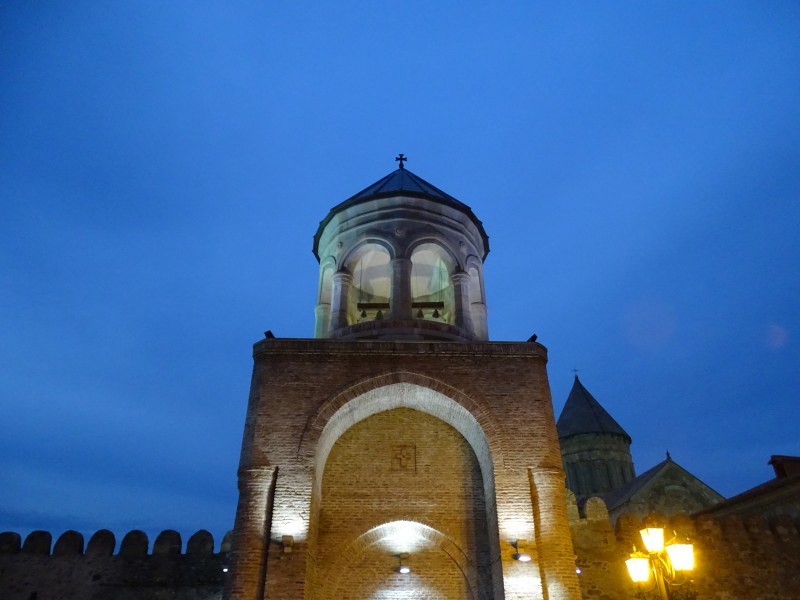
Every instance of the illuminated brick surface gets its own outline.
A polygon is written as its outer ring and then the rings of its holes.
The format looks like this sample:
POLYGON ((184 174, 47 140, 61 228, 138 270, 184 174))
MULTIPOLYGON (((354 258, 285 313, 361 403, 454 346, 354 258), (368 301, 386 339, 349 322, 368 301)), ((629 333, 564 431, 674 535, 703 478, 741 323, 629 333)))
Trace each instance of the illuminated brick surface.
POLYGON ((254 469, 276 469, 272 510, 263 512, 265 488, 243 483, 234 539, 232 598, 351 598, 427 597, 438 598, 579 598, 564 496, 564 480, 545 369, 546 351, 536 343, 491 343, 298 340, 265 340, 256 345, 253 385, 246 423, 240 477, 249 479, 254 469), (514 561, 512 541, 526 539, 534 561, 525 564, 514 561), (416 565, 410 575, 402 578, 392 568, 403 550, 416 565), (280 540, 291 534, 293 550, 287 555, 280 540), (269 544, 255 535, 270 523, 269 544))

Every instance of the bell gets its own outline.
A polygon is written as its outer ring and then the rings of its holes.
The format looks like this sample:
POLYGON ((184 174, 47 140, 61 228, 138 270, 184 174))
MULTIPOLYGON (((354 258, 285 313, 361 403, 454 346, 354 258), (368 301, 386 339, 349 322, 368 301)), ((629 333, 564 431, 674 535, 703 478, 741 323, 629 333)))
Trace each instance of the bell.
POLYGON ((367 317, 367 313, 365 309, 362 309, 360 314, 361 318, 365 318, 367 317))
POLYGON ((422 310, 420 309, 418 309, 416 316, 417 319, 422 319, 424 318, 424 314, 422 310))
POLYGON ((435 318, 439 318, 440 316, 438 309, 435 308, 432 314, 432 317, 435 318))
POLYGON ((381 310, 378 310, 376 314, 375 320, 380 320, 383 318, 383 314, 381 310))

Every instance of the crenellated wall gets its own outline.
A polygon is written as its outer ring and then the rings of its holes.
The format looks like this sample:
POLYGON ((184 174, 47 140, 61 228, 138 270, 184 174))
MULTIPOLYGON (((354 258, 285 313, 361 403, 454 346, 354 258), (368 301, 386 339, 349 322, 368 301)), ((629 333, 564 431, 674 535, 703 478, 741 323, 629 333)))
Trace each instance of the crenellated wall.
MULTIPOLYGON (((696 567, 689 577, 691 582, 682 588, 694 592, 697 600, 795 600, 800 597, 800 536, 797 523, 785 515, 773 519, 728 517, 718 519, 708 516, 692 517, 680 514, 669 519, 657 514, 651 514, 645 520, 663 526, 669 531, 689 538, 695 546, 696 567)), ((605 504, 598 498, 589 498, 584 509, 585 516, 580 516, 572 495, 568 494, 568 513, 583 597, 598 600, 612 600, 634 597, 638 589, 629 579, 625 563, 635 543, 641 548, 639 533, 643 520, 631 514, 620 516, 613 529, 605 504)))
POLYGON ((131 531, 124 536, 115 555, 116 539, 112 531, 100 530, 93 535, 85 546, 83 535, 76 531, 65 531, 52 545, 52 535, 45 531, 33 531, 22 541, 19 535, 13 532, 0 533, 0 597, 4 600, 109 600, 113 599, 126 600, 215 600, 221 598, 227 567, 227 554, 230 544, 230 532, 223 540, 219 552, 214 552, 214 539, 208 531, 201 530, 190 537, 183 553, 181 536, 177 531, 167 530, 158 535, 150 552, 148 536, 142 531, 131 531))
MULTIPOLYGON (((64 532, 53 545, 50 532, 34 531, 23 540, 14 532, 0 533, 0 597, 4 600, 219 600, 225 583, 230 533, 223 539, 219 552, 214 552, 214 540, 209 532, 201 530, 190 537, 183 552, 181 537, 177 532, 168 530, 158 536, 150 549, 147 535, 140 531, 131 531, 122 539, 117 552, 115 536, 109 530, 99 530, 85 546, 83 536, 75 531, 64 532)), ((800 525, 787 515, 766 519, 754 517, 675 516, 669 519, 653 513, 647 519, 690 539, 694 544, 697 565, 684 589, 694 592, 696 600, 796 600, 800 595, 800 525)), ((614 600, 634 597, 638 589, 629 580, 624 562, 636 542, 641 547, 638 535, 644 521, 633 515, 622 515, 613 528, 605 504, 599 498, 591 498, 584 507, 585 516, 580 516, 573 495, 567 493, 567 507, 583 599, 614 600)))

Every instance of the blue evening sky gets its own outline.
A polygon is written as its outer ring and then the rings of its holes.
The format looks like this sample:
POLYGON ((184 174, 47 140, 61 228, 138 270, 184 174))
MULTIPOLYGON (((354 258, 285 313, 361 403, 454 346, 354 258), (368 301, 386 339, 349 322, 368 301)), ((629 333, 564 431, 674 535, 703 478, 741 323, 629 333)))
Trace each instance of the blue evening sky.
POLYGON ((471 206, 492 238, 486 271, 490 337, 523 342, 535 331, 550 352, 549 373, 556 415, 564 404, 577 368, 585 385, 630 434, 638 473, 661 461, 667 448, 676 461, 727 497, 771 478, 770 454, 800 454, 797 424, 800 370, 800 5, 794 2, 210 2, 112 1, 10 2, 0 10, 0 530, 112 531, 178 529, 185 536, 205 527, 218 539, 232 526, 236 502, 236 471, 251 370, 251 345, 269 328, 279 337, 311 336, 318 266, 311 252, 312 235, 330 208, 393 170, 397 152, 409 155, 408 169, 471 206))

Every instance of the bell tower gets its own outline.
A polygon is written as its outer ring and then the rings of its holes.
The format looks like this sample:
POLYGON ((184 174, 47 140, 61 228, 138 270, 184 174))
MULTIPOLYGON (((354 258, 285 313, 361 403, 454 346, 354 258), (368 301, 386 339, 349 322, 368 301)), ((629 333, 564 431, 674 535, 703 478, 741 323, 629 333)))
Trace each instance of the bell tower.
POLYGON ((239 493, 226 598, 241 600, 378 600, 418 598, 437 600, 514 600, 519 599, 578 600, 580 596, 565 503, 565 482, 546 371, 547 350, 536 342, 489 342, 482 266, 489 250, 487 232, 469 207, 406 169, 402 153, 396 170, 333 208, 318 226, 312 249, 320 264, 314 339, 292 339, 269 336, 254 345, 254 365, 238 474, 239 493))
POLYGON ((488 339, 487 314, 483 281, 483 263, 489 251, 488 238, 481 223, 469 207, 404 168, 405 157, 401 153, 396 159, 400 164, 398 169, 333 208, 321 223, 314 237, 313 251, 320 264, 319 291, 316 309, 315 337, 341 339, 431 339, 467 341, 488 339))

